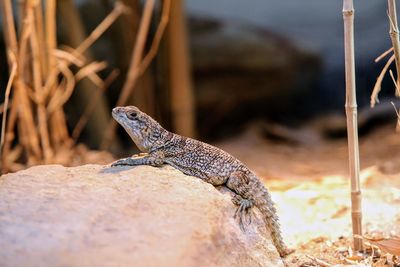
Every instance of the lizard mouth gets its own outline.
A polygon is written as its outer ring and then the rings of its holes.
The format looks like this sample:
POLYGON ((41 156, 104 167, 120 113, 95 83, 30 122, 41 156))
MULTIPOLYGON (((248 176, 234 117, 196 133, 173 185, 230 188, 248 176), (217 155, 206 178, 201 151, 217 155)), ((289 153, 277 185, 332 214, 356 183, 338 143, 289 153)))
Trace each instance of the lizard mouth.
POLYGON ((120 109, 119 107, 116 107, 112 109, 112 117, 117 120, 119 120, 117 119, 121 116, 120 109))

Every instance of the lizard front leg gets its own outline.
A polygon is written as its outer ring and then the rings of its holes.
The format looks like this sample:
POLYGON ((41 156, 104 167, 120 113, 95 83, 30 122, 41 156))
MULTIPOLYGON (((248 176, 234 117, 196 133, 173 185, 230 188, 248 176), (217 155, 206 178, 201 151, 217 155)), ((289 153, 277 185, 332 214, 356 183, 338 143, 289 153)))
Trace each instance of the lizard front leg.
POLYGON ((118 160, 116 162, 112 163, 111 167, 122 166, 133 166, 144 165, 148 165, 156 167, 160 167, 164 162, 164 153, 161 151, 155 151, 144 156, 140 156, 140 154, 138 158, 135 154, 134 156, 118 160))

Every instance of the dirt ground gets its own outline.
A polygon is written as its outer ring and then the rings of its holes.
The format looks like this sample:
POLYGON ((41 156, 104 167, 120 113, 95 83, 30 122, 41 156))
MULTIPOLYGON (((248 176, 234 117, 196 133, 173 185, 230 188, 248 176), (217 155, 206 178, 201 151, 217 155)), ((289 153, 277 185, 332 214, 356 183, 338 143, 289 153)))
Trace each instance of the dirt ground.
MULTIPOLYGON (((279 213, 284 237, 289 245, 296 248, 296 253, 287 259, 288 266, 400 266, 398 258, 391 259, 391 254, 385 255, 387 251, 380 251, 373 247, 366 243, 367 255, 363 259, 352 252, 351 245, 350 187, 348 178, 347 143, 346 139, 320 140, 311 144, 297 145, 267 140, 258 130, 250 129, 240 136, 215 144, 239 158, 264 179, 265 183, 271 192, 279 213)), ((400 181, 400 134, 396 133, 393 126, 385 126, 361 138, 360 143, 361 182, 363 201, 363 231, 367 237, 377 240, 384 238, 394 238, 390 246, 400 252, 400 181)))

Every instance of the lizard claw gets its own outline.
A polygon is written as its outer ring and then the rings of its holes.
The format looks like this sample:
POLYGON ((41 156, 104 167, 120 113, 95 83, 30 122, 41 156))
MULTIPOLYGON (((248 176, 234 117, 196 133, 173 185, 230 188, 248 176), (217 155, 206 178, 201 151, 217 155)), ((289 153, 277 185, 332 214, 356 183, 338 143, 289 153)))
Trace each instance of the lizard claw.
POLYGON ((244 199, 242 198, 238 207, 235 212, 234 217, 234 218, 239 217, 239 225, 242 231, 244 232, 245 230, 244 223, 245 225, 246 217, 248 217, 248 222, 247 226, 251 225, 252 219, 251 209, 253 205, 251 201, 246 199, 244 199))
POLYGON ((124 166, 130 165, 128 161, 128 159, 121 159, 119 160, 118 160, 112 163, 111 166, 111 167, 124 166))
POLYGON ((250 225, 252 222, 252 212, 251 208, 249 208, 245 211, 247 211, 248 222, 247 226, 251 226, 250 225))

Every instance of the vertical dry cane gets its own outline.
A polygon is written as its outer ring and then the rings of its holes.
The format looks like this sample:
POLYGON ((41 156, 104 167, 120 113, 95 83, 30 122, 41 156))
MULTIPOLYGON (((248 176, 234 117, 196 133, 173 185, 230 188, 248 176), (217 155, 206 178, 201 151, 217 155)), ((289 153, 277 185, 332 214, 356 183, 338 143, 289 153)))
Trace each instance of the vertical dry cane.
MULTIPOLYGON (((49 131, 46 111, 45 102, 45 95, 43 94, 42 79, 42 71, 40 59, 40 45, 36 31, 36 27, 33 26, 31 29, 30 40, 30 44, 32 55, 32 62, 33 84, 35 94, 37 110, 38 118, 38 127, 40 135, 42 148, 43 148, 44 156, 45 163, 49 163, 53 154, 49 138, 49 131)), ((30 23, 33 24, 36 22, 34 14, 35 5, 40 4, 32 0, 28 2, 28 11, 30 15, 30 23)))
POLYGON ((357 251, 363 251, 363 246, 362 239, 359 238, 362 236, 362 225, 361 196, 359 173, 360 172, 359 161, 358 133, 357 124, 357 106, 356 97, 355 74, 354 41, 354 13, 353 0, 343 0, 343 7, 344 33, 345 63, 346 95, 346 102, 345 106, 347 121, 348 142, 349 160, 349 165, 351 184, 351 191, 352 221, 354 241, 354 249, 357 251))
POLYGON ((171 14, 170 23, 168 27, 169 73, 171 96, 171 109, 174 117, 172 118, 174 130, 179 134, 190 137, 195 137, 195 114, 193 88, 191 77, 190 61, 185 13, 183 0, 176 0, 171 2, 171 14))
MULTIPOLYGON (((140 71, 139 66, 142 59, 145 46, 146 38, 148 34, 155 4, 155 0, 146 0, 143 9, 143 14, 141 18, 136 41, 132 55, 128 72, 126 80, 124 84, 117 102, 116 106, 121 106, 125 104, 127 99, 133 90, 140 75, 140 71)), ((111 122, 107 130, 101 145, 101 149, 108 148, 112 140, 115 129, 117 125, 115 121, 111 119, 111 122)))

